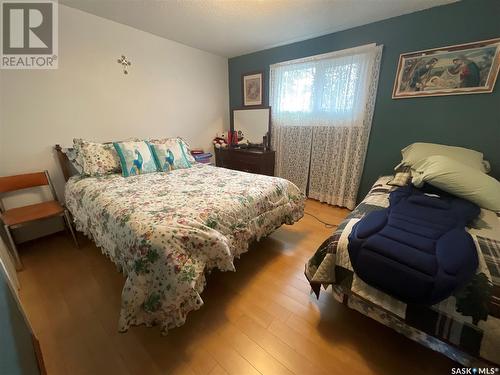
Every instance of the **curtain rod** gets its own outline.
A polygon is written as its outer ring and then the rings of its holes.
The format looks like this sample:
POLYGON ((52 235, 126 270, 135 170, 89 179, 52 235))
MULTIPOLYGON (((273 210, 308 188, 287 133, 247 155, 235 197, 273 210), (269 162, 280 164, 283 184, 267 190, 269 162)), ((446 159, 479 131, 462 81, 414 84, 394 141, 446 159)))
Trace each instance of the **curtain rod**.
POLYGON ((374 43, 364 45, 335 51, 326 53, 309 56, 302 58, 294 59, 281 62, 270 65, 270 69, 271 68, 293 64, 302 63, 312 61, 316 61, 330 58, 335 57, 339 57, 351 55, 365 51, 367 51, 373 48, 378 46, 383 48, 383 45, 378 45, 374 43))

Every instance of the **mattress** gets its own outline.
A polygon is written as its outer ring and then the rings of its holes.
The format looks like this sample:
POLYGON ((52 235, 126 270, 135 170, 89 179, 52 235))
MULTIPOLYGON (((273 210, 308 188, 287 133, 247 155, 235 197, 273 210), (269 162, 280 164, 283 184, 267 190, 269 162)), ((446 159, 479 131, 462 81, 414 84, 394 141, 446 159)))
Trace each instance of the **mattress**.
POLYGON ((280 178, 252 174, 204 165, 197 165, 191 168, 126 177, 117 174, 99 177, 73 177, 66 183, 65 198, 67 207, 73 216, 76 228, 91 238, 96 244, 127 276, 122 294, 119 330, 124 332, 132 325, 160 325, 164 334, 173 327, 183 325, 188 313, 203 306, 201 294, 205 285, 205 274, 211 270, 234 271, 233 259, 247 251, 249 243, 268 235, 283 224, 292 224, 303 216, 305 197, 293 183, 280 178))
POLYGON ((396 187, 386 184, 393 176, 386 176, 378 179, 362 202, 357 206, 337 228, 333 235, 326 239, 306 264, 305 273, 314 291, 319 294, 321 287, 332 287, 333 295, 338 301, 426 346, 442 353, 462 364, 467 366, 500 362, 500 217, 494 212, 482 209, 479 216, 467 230, 473 238, 479 261, 479 265, 471 281, 448 298, 435 305, 427 305, 407 304, 363 282, 353 270, 348 253, 348 237, 354 224, 370 212, 382 209, 389 206, 389 195, 396 187))

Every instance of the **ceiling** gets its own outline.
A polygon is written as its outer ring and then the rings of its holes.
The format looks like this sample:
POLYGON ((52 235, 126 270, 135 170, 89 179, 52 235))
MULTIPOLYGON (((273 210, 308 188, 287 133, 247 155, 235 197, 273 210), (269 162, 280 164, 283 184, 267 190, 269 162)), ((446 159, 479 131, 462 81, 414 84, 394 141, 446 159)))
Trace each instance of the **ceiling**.
POLYGON ((318 36, 444 4, 451 3, 457 0, 162 0, 60 0, 60 3, 172 40, 225 57, 232 57, 288 43, 318 36))

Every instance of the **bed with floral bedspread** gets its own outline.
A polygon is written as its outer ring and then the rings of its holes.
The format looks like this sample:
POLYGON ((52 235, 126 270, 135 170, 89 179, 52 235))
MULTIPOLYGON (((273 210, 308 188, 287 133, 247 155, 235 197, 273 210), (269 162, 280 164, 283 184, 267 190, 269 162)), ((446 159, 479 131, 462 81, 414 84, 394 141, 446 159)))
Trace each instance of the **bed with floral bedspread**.
POLYGON ((200 295, 205 285, 205 274, 215 268, 224 271, 234 271, 233 259, 246 251, 250 242, 268 235, 283 224, 292 224, 303 216, 304 197, 295 185, 284 179, 246 173, 203 165, 196 165, 191 168, 134 176, 125 178, 117 174, 99 177, 72 177, 67 183, 65 193, 66 204, 73 216, 77 229, 93 239, 98 247, 125 273, 126 279, 122 294, 119 330, 124 332, 132 325, 160 325, 165 334, 169 329, 184 324, 188 313, 204 304, 200 295))
POLYGON ((333 295, 338 301, 363 314, 432 349, 442 353, 464 365, 487 365, 493 363, 500 364, 500 217, 492 211, 483 210, 472 226, 467 228, 473 239, 477 249, 479 260, 479 266, 473 279, 465 286, 443 301, 433 306, 412 305, 406 304, 366 284, 353 272, 348 253, 348 237, 354 224, 370 212, 388 207, 389 203, 388 199, 390 192, 396 188, 386 184, 393 176, 379 178, 363 201, 347 217, 337 228, 333 235, 322 244, 306 265, 305 273, 314 292, 319 295, 321 286, 332 286, 333 295))

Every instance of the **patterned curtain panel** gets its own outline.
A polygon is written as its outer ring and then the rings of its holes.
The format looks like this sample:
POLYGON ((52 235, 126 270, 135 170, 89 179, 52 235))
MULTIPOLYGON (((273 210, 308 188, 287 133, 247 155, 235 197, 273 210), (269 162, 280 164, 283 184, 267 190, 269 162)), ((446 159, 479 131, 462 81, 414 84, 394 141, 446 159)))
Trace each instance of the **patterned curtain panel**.
POLYGON ((364 153, 362 149, 363 135, 362 127, 314 127, 313 144, 311 159, 315 161, 311 165, 308 196, 319 201, 352 209, 355 207, 358 187, 364 161, 364 153))
POLYGON ((271 65, 270 96, 270 104, 272 108, 273 146, 277 153, 276 172, 278 176, 289 179, 307 193, 309 197, 331 204, 354 208, 364 162, 374 109, 382 51, 382 47, 374 44, 346 50, 271 65))
POLYGON ((307 189, 308 181, 313 131, 313 127, 293 126, 276 126, 272 128, 272 141, 274 150, 279 150, 276 160, 275 171, 276 175, 291 181, 305 194, 307 189))

